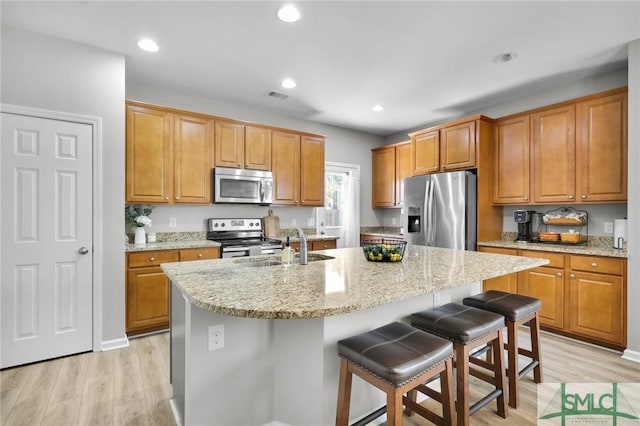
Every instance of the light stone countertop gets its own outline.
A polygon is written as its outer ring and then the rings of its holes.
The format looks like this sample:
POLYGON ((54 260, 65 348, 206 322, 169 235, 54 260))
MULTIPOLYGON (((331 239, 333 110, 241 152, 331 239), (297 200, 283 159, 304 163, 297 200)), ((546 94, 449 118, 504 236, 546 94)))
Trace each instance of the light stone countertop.
POLYGON ((284 319, 315 318, 350 313, 495 277, 547 264, 549 260, 419 246, 408 245, 402 263, 367 262, 360 247, 317 251, 312 252, 336 257, 329 260, 311 261, 305 266, 297 264, 287 268, 281 265, 260 267, 242 266, 243 262, 265 260, 280 260, 278 255, 235 259, 205 260, 161 264, 162 269, 193 305, 225 315, 267 319, 279 318, 284 319))
POLYGON ((207 240, 193 240, 189 241, 172 241, 149 243, 143 245, 127 244, 125 248, 125 252, 135 252, 157 250, 170 250, 192 248, 220 247, 220 243, 207 240))
POLYGON ((598 246, 580 245, 574 245, 576 246, 557 244, 533 243, 498 240, 493 241, 481 242, 476 243, 479 246, 527 250, 533 250, 582 255, 587 255, 622 258, 627 258, 627 251, 624 250, 598 246))

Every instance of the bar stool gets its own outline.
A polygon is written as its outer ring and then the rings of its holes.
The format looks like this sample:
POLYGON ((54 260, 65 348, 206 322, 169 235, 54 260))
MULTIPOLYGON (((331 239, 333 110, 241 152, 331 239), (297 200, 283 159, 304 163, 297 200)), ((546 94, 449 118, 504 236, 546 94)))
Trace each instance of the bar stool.
POLYGON ((387 426, 402 425, 402 414, 403 403, 413 411, 437 425, 451 425, 455 420, 455 414, 453 394, 452 351, 451 342, 416 329, 406 324, 394 322, 368 332, 338 341, 338 353, 341 358, 336 422, 336 426, 348 425, 350 405, 352 374, 356 375, 387 394, 387 405, 367 416, 355 424, 365 424, 387 412, 387 426), (411 390, 417 390, 430 396, 442 404, 442 417, 403 395, 411 390), (441 392, 437 392, 423 385, 427 380, 440 376, 441 392))
POLYGON ((504 346, 508 354, 508 366, 507 371, 509 386, 509 407, 518 408, 519 402, 518 380, 534 369, 534 383, 542 383, 542 370, 540 344, 539 313, 541 306, 541 301, 536 298, 494 290, 490 290, 480 294, 465 298, 462 304, 504 315, 506 321, 508 340, 504 346), (518 346, 518 326, 529 322, 531 345, 531 351, 518 346), (519 371, 518 354, 531 358, 531 362, 519 371))
POLYGON ((506 380, 504 371, 503 342, 502 330, 505 325, 504 317, 498 314, 454 303, 449 303, 431 309, 412 314, 411 323, 413 327, 447 338, 453 342, 457 384, 457 425, 469 425, 469 417, 495 398, 497 403, 497 412, 501 417, 506 418, 508 412, 505 397, 506 380), (494 390, 471 406, 470 401, 469 390, 470 374, 494 386, 494 390), (470 356, 473 350, 488 344, 492 346, 495 355, 492 362, 483 360, 470 356), (491 374, 469 366, 470 362, 492 372, 491 374))

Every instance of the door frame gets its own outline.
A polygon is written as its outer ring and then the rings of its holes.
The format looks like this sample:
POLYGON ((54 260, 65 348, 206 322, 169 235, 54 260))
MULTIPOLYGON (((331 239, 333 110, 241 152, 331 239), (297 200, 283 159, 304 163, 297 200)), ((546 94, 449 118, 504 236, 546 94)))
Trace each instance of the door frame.
MULTIPOLYGON (((103 247, 102 225, 103 219, 102 196, 102 118, 96 117, 8 104, 0 103, 0 112, 46 119, 65 121, 88 125, 92 126, 92 206, 93 210, 92 219, 92 305, 92 347, 94 352, 102 351, 102 287, 103 247)), ((2 268, 2 255, 0 247, 0 268, 2 268)), ((0 209, 4 200, 0 199, 0 209)), ((2 235, 0 229, 0 240, 2 235)))

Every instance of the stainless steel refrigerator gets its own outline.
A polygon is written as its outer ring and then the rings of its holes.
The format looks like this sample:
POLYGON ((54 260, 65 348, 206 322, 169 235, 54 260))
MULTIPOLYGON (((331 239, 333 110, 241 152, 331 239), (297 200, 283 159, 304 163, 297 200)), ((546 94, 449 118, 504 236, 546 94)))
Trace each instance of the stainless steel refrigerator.
POLYGON ((460 171, 411 177, 404 180, 404 207, 402 216, 404 237, 411 244, 457 249, 476 250, 477 206, 477 177, 470 171, 460 171))

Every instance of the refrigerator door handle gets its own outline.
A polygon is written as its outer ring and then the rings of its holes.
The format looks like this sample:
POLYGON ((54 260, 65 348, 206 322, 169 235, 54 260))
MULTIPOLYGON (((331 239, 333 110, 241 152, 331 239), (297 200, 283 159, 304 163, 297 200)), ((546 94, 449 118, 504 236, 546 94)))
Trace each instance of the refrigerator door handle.
POLYGON ((435 232, 434 225, 435 221, 434 214, 434 184, 431 179, 427 183, 425 191, 425 232, 426 230, 425 239, 425 245, 429 246, 433 246, 435 242, 435 232))

